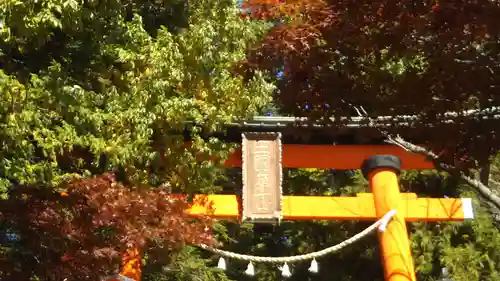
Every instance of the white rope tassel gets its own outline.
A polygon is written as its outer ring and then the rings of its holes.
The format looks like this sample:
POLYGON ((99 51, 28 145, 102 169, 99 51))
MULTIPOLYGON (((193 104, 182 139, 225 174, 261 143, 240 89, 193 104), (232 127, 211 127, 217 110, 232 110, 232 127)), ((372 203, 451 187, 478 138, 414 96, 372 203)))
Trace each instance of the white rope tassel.
POLYGON ((218 266, 217 266, 219 269, 226 270, 226 263, 223 257, 220 257, 218 262, 218 266))
POLYGON ((380 224, 378 228, 380 232, 385 232, 388 224, 396 213, 396 210, 394 209, 392 209, 381 219, 380 224))
POLYGON ((245 274, 250 275, 248 276, 253 276, 255 275, 255 271, 254 266, 252 262, 249 262, 249 263, 245 272, 245 274))
POLYGON ((281 268, 282 272, 282 276, 286 278, 288 278, 292 276, 290 269, 287 263, 284 263, 283 267, 281 268))
POLYGON ((311 262, 311 264, 308 270, 309 272, 314 273, 318 273, 319 271, 318 267, 318 263, 317 263, 316 259, 313 259, 311 262))

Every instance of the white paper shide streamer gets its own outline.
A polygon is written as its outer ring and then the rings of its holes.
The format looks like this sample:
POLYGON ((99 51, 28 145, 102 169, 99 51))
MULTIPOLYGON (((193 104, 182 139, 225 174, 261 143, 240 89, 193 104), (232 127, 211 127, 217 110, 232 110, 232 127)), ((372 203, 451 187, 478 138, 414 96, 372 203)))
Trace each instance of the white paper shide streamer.
POLYGON ((291 273, 288 263, 284 263, 283 267, 282 268, 281 266, 282 276, 286 278, 291 277, 292 274, 291 273))
POLYGON ((309 272, 314 273, 318 273, 319 271, 318 264, 316 260, 317 259, 313 259, 311 262, 311 264, 308 270, 309 272))
POLYGON ((246 274, 250 276, 254 276, 255 275, 255 271, 254 266, 252 262, 251 261, 248 265, 246 270, 245 273, 246 274))
POLYGON ((219 269, 226 270, 226 263, 223 257, 220 257, 218 262, 218 266, 217 266, 219 269))

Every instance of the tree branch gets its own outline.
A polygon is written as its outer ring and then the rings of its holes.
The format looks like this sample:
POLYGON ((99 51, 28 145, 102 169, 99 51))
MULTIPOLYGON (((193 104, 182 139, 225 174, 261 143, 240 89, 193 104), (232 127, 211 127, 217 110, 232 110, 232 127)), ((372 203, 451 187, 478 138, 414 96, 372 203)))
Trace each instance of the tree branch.
MULTIPOLYGON (((436 169, 448 172, 451 175, 457 175, 469 185, 477 191, 481 197, 483 197, 491 210, 495 221, 500 224, 500 215, 498 215, 498 210, 500 210, 500 197, 492 191, 492 189, 487 185, 476 179, 469 176, 465 173, 452 165, 441 162, 438 155, 432 151, 420 146, 416 145, 405 140, 400 135, 393 136, 387 131, 379 128, 379 132, 383 134, 386 138, 385 142, 391 144, 398 146, 406 151, 423 155, 434 162, 436 169)), ((374 123, 374 122, 363 107, 357 107, 349 103, 348 103, 358 114, 361 117, 367 118, 371 127, 374 123)))
POLYGON ((458 173, 459 177, 463 180, 469 185, 477 190, 479 194, 495 206, 495 207, 500 209, 500 197, 493 192, 490 187, 478 180, 469 176, 462 171, 456 169, 454 166, 440 162, 439 160, 439 156, 433 152, 422 147, 411 143, 406 141, 400 136, 393 137, 389 135, 385 135, 387 138, 386 142, 390 144, 396 145, 410 152, 420 154, 425 156, 431 159, 435 164, 436 168, 447 172, 451 174, 455 174, 458 173))

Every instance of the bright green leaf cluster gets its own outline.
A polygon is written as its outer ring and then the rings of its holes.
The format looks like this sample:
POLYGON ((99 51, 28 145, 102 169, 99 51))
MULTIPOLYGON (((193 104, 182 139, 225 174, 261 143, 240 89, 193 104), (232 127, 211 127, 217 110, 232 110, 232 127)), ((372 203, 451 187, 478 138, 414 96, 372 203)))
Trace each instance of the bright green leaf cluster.
MULTIPOLYGON (((57 183, 73 175, 87 176, 112 169, 124 169, 129 180, 158 184, 169 180, 176 187, 191 191, 213 186, 213 176, 218 174, 213 164, 195 157, 197 152, 223 157, 230 147, 217 141, 205 141, 193 135, 193 150, 184 150, 181 135, 172 133, 183 130, 186 121, 201 123, 208 132, 219 128, 220 124, 250 116, 269 102, 273 88, 260 73, 249 82, 229 71, 233 64, 243 59, 248 48, 266 29, 266 25, 240 19, 235 2, 214 0, 198 1, 190 6, 184 14, 187 25, 153 30, 150 25, 152 15, 145 12, 153 4, 140 1, 98 1, 51 0, 47 1, 7 1, 0 4, 3 68, 0 72, 1 114, 0 135, 3 147, 0 157, 0 180, 3 190, 15 184, 32 183, 57 183)), ((161 21, 178 22, 173 16, 165 14, 161 21)), ((166 11, 165 4, 157 3, 159 10, 166 11)), ((180 3, 172 0, 171 7, 180 3)))

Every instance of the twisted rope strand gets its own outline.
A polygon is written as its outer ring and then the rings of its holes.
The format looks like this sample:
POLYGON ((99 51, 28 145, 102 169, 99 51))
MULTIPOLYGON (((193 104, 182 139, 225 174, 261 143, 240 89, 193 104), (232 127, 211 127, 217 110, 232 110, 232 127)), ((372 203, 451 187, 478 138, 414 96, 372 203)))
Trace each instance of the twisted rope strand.
POLYGON ((204 244, 199 245, 200 247, 213 253, 224 257, 251 262, 274 263, 290 263, 307 260, 315 259, 326 255, 330 253, 338 251, 347 246, 354 243, 368 235, 378 227, 380 227, 381 231, 384 231, 387 224, 392 218, 396 214, 396 210, 391 210, 380 219, 364 230, 344 241, 338 244, 319 251, 307 254, 285 257, 267 257, 248 255, 239 254, 214 248, 204 244))

